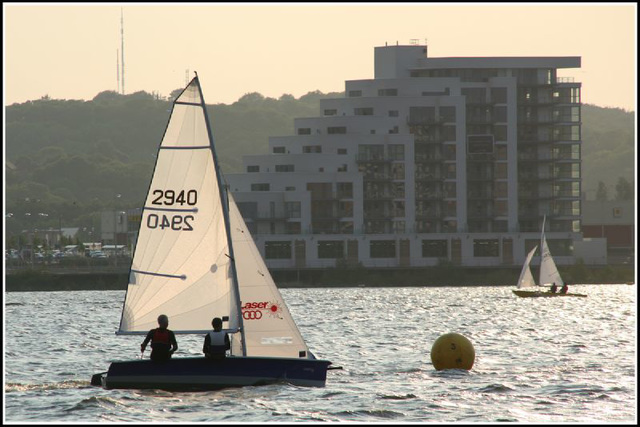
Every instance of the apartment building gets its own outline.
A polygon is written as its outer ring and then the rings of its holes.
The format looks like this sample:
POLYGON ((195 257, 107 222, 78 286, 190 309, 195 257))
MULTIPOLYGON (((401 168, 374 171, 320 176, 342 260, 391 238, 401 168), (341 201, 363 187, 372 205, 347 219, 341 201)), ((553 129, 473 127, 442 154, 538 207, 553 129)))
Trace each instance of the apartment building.
POLYGON ((310 268, 360 264, 366 267, 432 266, 444 261, 465 266, 521 265, 528 250, 538 243, 544 216, 547 241, 557 263, 567 265, 589 248, 581 235, 581 84, 568 77, 558 77, 558 69, 580 68, 581 57, 428 57, 425 45, 376 46, 374 79, 346 81, 344 97, 320 100, 319 116, 294 119, 294 135, 269 137, 269 154, 243 156, 243 173, 226 175, 234 197, 266 261, 270 268, 310 268), (575 254, 574 245, 578 240, 581 253, 575 254))

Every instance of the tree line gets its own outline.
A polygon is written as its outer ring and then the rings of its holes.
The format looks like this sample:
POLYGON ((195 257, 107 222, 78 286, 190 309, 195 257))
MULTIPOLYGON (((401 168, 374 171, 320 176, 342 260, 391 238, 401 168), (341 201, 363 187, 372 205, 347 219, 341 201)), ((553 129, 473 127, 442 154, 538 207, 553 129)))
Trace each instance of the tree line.
MULTIPOLYGON (((177 88, 167 99, 145 92, 122 95, 112 91, 101 92, 89 101, 51 99, 47 97, 6 107, 6 188, 6 229, 11 232, 38 227, 80 227, 81 232, 99 234, 100 211, 140 207, 149 185, 158 145, 162 137, 171 108, 172 99, 182 90, 177 88)), ((298 98, 286 94, 277 99, 254 93, 247 94, 231 104, 207 105, 223 173, 241 172, 243 154, 266 154, 269 136, 293 135, 294 118, 319 116, 319 99, 342 97, 341 93, 324 94, 316 90, 298 98)), ((621 199, 633 197, 635 147, 634 130, 634 112, 588 105, 582 105, 582 188, 589 198, 614 196, 621 199)))

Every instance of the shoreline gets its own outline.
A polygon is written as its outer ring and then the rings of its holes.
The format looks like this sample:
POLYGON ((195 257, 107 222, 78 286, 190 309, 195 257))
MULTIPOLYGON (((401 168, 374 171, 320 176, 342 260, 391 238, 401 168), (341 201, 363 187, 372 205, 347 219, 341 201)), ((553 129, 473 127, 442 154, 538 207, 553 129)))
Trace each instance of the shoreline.
MULTIPOLYGON (((357 268, 346 268, 294 270, 273 270, 271 273, 278 288, 298 288, 393 287, 440 287, 515 286, 520 272, 520 268, 506 267, 468 267, 438 266, 440 267, 371 269, 357 268)), ((5 292, 69 291, 88 290, 126 290, 128 282, 128 271, 69 271, 59 272, 42 269, 25 269, 5 272, 5 292)), ((635 266, 594 266, 574 265, 561 268, 561 273, 566 283, 583 285, 596 284, 635 284, 635 266)))

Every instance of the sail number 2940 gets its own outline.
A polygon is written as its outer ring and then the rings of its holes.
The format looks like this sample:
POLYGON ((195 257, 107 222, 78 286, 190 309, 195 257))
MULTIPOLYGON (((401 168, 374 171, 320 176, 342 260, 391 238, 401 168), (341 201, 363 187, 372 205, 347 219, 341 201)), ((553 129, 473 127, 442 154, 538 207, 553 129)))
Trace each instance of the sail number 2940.
POLYGON ((177 193, 173 190, 158 190, 153 190, 153 197, 152 204, 157 205, 162 205, 167 206, 178 205, 182 206, 186 205, 193 206, 197 204, 197 191, 193 189, 187 191, 183 190, 177 193))
MULTIPOLYGON (((177 231, 194 231, 191 223, 194 219, 194 215, 168 214, 156 214, 152 213, 147 216, 147 227, 151 229, 157 229, 155 228, 165 229, 165 228, 177 231)), ((187 191, 184 190, 177 192, 173 190, 161 190, 159 189, 152 192, 153 196, 151 203, 154 205, 169 206, 173 206, 177 205, 182 206, 195 206, 197 203, 197 190, 192 189, 187 191)))

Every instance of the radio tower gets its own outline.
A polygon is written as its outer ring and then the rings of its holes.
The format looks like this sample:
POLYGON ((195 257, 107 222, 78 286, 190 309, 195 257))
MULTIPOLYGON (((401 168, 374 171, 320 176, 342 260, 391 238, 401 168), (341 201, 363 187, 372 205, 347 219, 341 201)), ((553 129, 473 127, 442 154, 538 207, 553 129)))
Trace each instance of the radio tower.
POLYGON ((120 55, 118 48, 117 51, 117 93, 120 93, 120 63, 119 59, 120 55))
POLYGON ((122 66, 121 79, 122 77, 121 84, 122 93, 124 96, 125 92, 125 74, 124 53, 124 32, 123 15, 123 11, 121 7, 121 68, 122 66))

